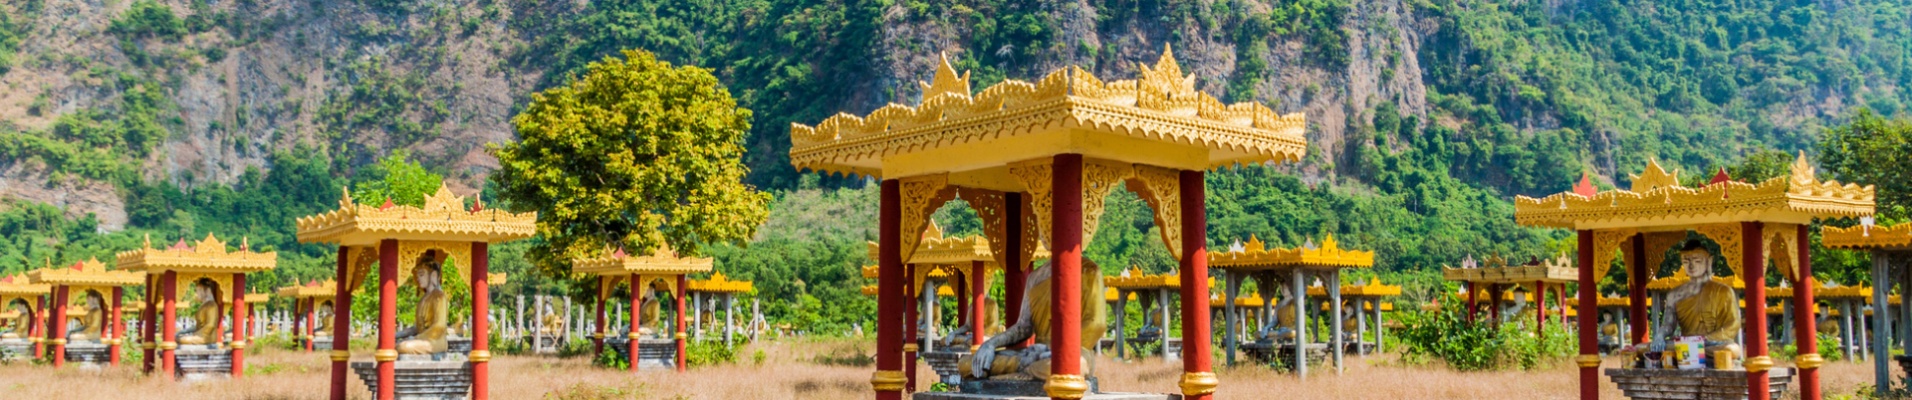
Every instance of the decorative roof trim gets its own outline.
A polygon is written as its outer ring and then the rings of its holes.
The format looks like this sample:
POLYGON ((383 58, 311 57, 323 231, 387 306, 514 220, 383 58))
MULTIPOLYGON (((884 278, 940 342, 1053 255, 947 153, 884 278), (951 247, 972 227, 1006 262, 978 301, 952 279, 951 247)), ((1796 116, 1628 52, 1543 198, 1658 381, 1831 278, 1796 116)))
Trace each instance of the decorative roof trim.
POLYGON ((1833 248, 1862 249, 1886 249, 1912 247, 1912 223, 1902 223, 1886 227, 1868 226, 1856 226, 1844 228, 1827 226, 1822 229, 1822 241, 1825 246, 1833 248))
POLYGON ((1724 218, 1731 220, 1758 221, 1786 214, 1807 217, 1853 217, 1873 214, 1874 210, 1874 187, 1817 180, 1814 168, 1806 160, 1802 151, 1792 166, 1790 176, 1777 177, 1758 184, 1730 181, 1710 184, 1695 188, 1680 186, 1652 161, 1633 187, 1647 186, 1643 192, 1615 189, 1588 196, 1571 192, 1564 192, 1537 199, 1524 196, 1515 197, 1515 219, 1521 225, 1572 229, 1589 225, 1643 227, 1667 225, 1671 219, 1724 218))
POLYGON ((1264 243, 1253 235, 1242 251, 1220 252, 1208 252, 1209 265, 1216 268, 1249 270, 1291 268, 1319 268, 1323 269, 1356 268, 1368 268, 1374 265, 1374 251, 1344 250, 1339 247, 1332 234, 1326 236, 1317 250, 1305 247, 1266 249, 1264 243))
POLYGON ((145 283, 146 273, 120 270, 108 270, 105 265, 96 259, 90 259, 66 268, 47 268, 31 271, 27 273, 30 282, 36 284, 46 284, 54 286, 95 286, 104 287, 141 285, 145 283))
POLYGON ((1233 151, 1251 155, 1240 159, 1210 160, 1216 166, 1242 162, 1299 160, 1306 152, 1305 117, 1299 113, 1280 115, 1258 103, 1226 104, 1194 88, 1194 75, 1185 75, 1167 47, 1154 68, 1142 64, 1140 80, 1104 82, 1079 67, 1070 66, 1051 72, 1036 83, 1010 79, 970 95, 967 74, 958 76, 945 57, 931 84, 923 84, 924 99, 915 107, 891 103, 862 117, 843 113, 828 118, 813 126, 792 123, 790 159, 800 169, 867 174, 881 174, 852 164, 856 162, 1057 128, 1083 127, 1131 137, 1205 146, 1211 149, 1233 151))
POLYGON ((434 240, 495 243, 530 237, 536 233, 536 212, 516 213, 480 207, 465 208, 462 197, 452 193, 447 186, 441 186, 436 193, 426 197, 423 208, 405 205, 370 206, 353 203, 349 191, 343 194, 338 209, 316 215, 298 218, 296 222, 298 240, 303 243, 366 244, 353 242, 371 237, 386 238, 406 237, 421 240, 434 240))
POLYGON ((572 260, 573 273, 592 275, 611 275, 618 276, 634 274, 655 275, 680 275, 713 271, 714 259, 709 257, 682 257, 667 245, 660 245, 650 256, 627 256, 622 250, 610 251, 606 256, 572 260))
POLYGON ((155 273, 170 271, 221 273, 247 273, 271 270, 276 267, 276 252, 249 252, 249 242, 243 239, 239 251, 228 251, 226 242, 220 241, 211 233, 191 247, 185 246, 183 241, 176 245, 164 249, 154 248, 148 236, 144 242, 143 248, 119 253, 116 257, 118 270, 155 273))
POLYGON ((687 290, 691 292, 726 293, 745 293, 754 291, 754 286, 753 282, 745 280, 744 281, 730 280, 725 275, 720 272, 715 272, 710 279, 702 280, 689 280, 687 290))

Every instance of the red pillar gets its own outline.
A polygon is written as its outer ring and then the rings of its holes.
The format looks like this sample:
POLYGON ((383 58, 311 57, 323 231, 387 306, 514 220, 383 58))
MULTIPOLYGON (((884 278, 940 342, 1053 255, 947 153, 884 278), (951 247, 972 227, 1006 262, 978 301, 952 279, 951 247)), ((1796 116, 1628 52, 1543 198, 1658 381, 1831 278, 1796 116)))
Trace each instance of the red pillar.
MULTIPOLYGON (((1647 283, 1653 279, 1652 271, 1656 271, 1658 266, 1646 266, 1646 234, 1636 234, 1632 240, 1632 251, 1627 255, 1630 259, 1628 275, 1628 319, 1630 344, 1646 343, 1649 332, 1646 290, 1647 283)), ((1654 249, 1663 252, 1669 249, 1654 249)))
POLYGON ((159 322, 161 334, 159 347, 160 351, 161 373, 168 380, 176 379, 175 368, 176 370, 177 328, 176 322, 177 284, 177 271, 165 271, 161 278, 162 304, 162 318, 159 322))
MULTIPOLYGON (((969 298, 971 294, 969 282, 973 280, 972 277, 974 269, 973 265, 970 271, 958 274, 954 274, 951 279, 950 286, 954 295, 956 303, 956 325, 962 325, 967 323, 969 316, 969 309, 970 305, 969 298)), ((947 333, 953 336, 956 332, 947 333)))
MULTIPOLYGON (((673 295, 674 299, 675 319, 673 327, 676 350, 676 357, 675 364, 677 372, 682 373, 687 370, 686 345, 687 336, 684 329, 685 323, 685 292, 688 285, 688 276, 679 274, 677 278, 676 290, 673 295)), ((600 308, 598 319, 604 318, 600 308)))
POLYGON ((1546 316, 1547 308, 1545 305, 1547 286, 1544 281, 1536 281, 1535 288, 1533 292, 1536 301, 1535 305, 1537 322, 1535 328, 1536 335, 1540 335, 1543 331, 1546 321, 1546 316))
POLYGON ((109 366, 119 366, 121 362, 121 345, 125 337, 125 328, 122 317, 122 298, 124 289, 120 287, 113 287, 110 302, 110 322, 106 331, 110 338, 106 341, 109 347, 109 366))
POLYGON ((472 351, 467 359, 472 363, 473 379, 471 389, 471 400, 488 400, 489 364, 490 355, 488 350, 489 332, 489 305, 490 300, 488 282, 488 242, 472 242, 471 247, 471 276, 472 321, 471 325, 472 351))
POLYGON ((1182 233, 1180 246, 1183 254, 1180 264, 1180 275, 1183 342, 1182 354, 1184 373, 1181 384, 1185 400, 1205 400, 1213 398, 1213 392, 1219 383, 1212 371, 1210 311, 1206 300, 1209 292, 1206 244, 1205 171, 1180 170, 1180 201, 1181 227, 1163 227, 1163 229, 1180 229, 1182 233))
POLYGON ((52 364, 54 368, 61 368, 64 364, 66 333, 66 313, 69 301, 69 288, 65 286, 54 286, 53 291, 55 296, 53 309, 51 311, 50 316, 53 322, 48 336, 52 345, 52 364))
POLYGON ((593 354, 603 353, 604 349, 604 338, 606 330, 606 315, 605 311, 606 305, 606 293, 604 284, 607 280, 603 275, 597 276, 597 285, 598 291, 595 296, 595 331, 592 337, 594 351, 593 354))
MULTIPOLYGON (((1746 305, 1744 312, 1750 318, 1744 318, 1744 346, 1749 363, 1763 361, 1763 366, 1747 365, 1749 391, 1748 400, 1766 400, 1771 398, 1768 368, 1772 366, 1768 354, 1767 331, 1767 315, 1765 311, 1765 283, 1766 260, 1762 222, 1741 222, 1742 244, 1742 279, 1745 283, 1746 305)), ((1880 307, 1882 315, 1884 307, 1880 307)))
POLYGON ((245 300, 246 291, 246 276, 242 273, 233 273, 232 278, 232 287, 228 289, 232 294, 231 347, 231 374, 234 379, 244 378, 244 359, 245 349, 249 344, 247 340, 249 307, 245 300))
POLYGON ((1821 400, 1822 394, 1819 379, 1819 367, 1824 361, 1818 354, 1816 339, 1817 332, 1815 315, 1817 308, 1814 296, 1817 284, 1812 277, 1812 266, 1810 252, 1804 247, 1809 241, 1809 231, 1807 225, 1799 225, 1796 232, 1797 241, 1800 245, 1796 267, 1798 273, 1793 285, 1795 293, 1794 303, 1794 325, 1798 359, 1800 385, 1800 399, 1805 400, 1821 400))
POLYGON ((641 313, 643 309, 643 301, 641 276, 634 274, 629 277, 631 312, 631 319, 628 337, 628 363, 630 371, 634 374, 638 372, 640 346, 641 313))
POLYGON ((1052 301, 1052 326, 1050 339, 1052 355, 1051 375, 1044 389, 1052 399, 1067 399, 1080 398, 1088 389, 1081 367, 1081 302, 1082 254, 1085 241, 1083 234, 1083 191, 1082 178, 1083 156, 1079 154, 1061 154, 1054 156, 1051 180, 1052 210, 1051 247, 1053 254, 1050 288, 1052 301))
MULTIPOLYGON (((1024 294, 1023 290, 1026 285, 1026 274, 1025 265, 1028 260, 1023 260, 1022 248, 1024 229, 1024 221, 1022 214, 1025 204, 1025 195, 1017 192, 1004 193, 1005 204, 1003 216, 1006 248, 1001 251, 1006 251, 1004 256, 1005 294, 1002 304, 1004 326, 1013 325, 1019 318, 1024 294)), ((1012 347, 1021 348, 1031 344, 1034 337, 1012 347)))
MULTIPOLYGON (((917 358, 916 346, 920 346, 919 322, 922 316, 922 304, 921 300, 922 290, 935 290, 931 288, 926 289, 918 286, 911 278, 905 278, 906 293, 916 293, 916 296, 905 296, 903 303, 908 305, 904 314, 905 325, 904 330, 903 365, 903 371, 905 378, 904 393, 912 393, 916 392, 917 358)), ((915 264, 905 264, 906 277, 914 277, 919 266, 915 264)), ((922 286, 928 286, 926 281, 922 286)))
POLYGON ((1503 292, 1500 284, 1489 284, 1489 296, 1490 322, 1497 325, 1501 322, 1501 304, 1503 300, 1503 292))
POLYGON ((157 302, 159 285, 153 283, 158 281, 158 277, 149 277, 146 292, 143 296, 144 301, 140 320, 141 326, 140 333, 143 338, 141 343, 142 351, 142 373, 152 374, 157 366, 155 354, 158 335, 154 330, 158 325, 155 319, 156 311, 159 307, 157 302))
POLYGON ((308 298, 295 301, 295 307, 297 314, 294 315, 294 327, 293 331, 295 335, 301 335, 304 339, 304 348, 307 353, 313 352, 314 346, 313 339, 315 338, 314 325, 317 304, 315 299, 308 298))
POLYGON ((878 400, 902 400, 902 388, 908 382, 902 371, 903 325, 911 325, 905 323, 903 311, 912 303, 897 300, 907 298, 903 285, 906 280, 900 252, 901 217, 900 202, 900 181, 887 179, 880 182, 878 285, 876 370, 870 380, 878 400))
MULTIPOLYGON (((1597 331, 1595 318, 1597 298, 1596 288, 1597 278, 1593 274, 1594 268, 1578 268, 1578 312, 1582 317, 1577 320, 1578 329, 1579 355, 1576 361, 1579 367, 1580 379, 1579 386, 1581 400, 1598 400, 1598 369, 1600 361, 1596 341, 1597 331)), ((1578 259, 1576 265, 1589 266, 1594 264, 1594 232, 1590 230, 1578 230, 1578 259)))
MULTIPOLYGON (((348 277, 351 268, 349 256, 350 248, 342 245, 338 247, 335 272, 335 291, 333 301, 333 321, 332 349, 329 356, 331 361, 330 400, 346 400, 350 331, 351 282, 348 277)), ((474 341, 474 347, 478 342, 474 341)))
POLYGON ((987 298, 987 271, 986 264, 982 261, 973 261, 969 281, 970 287, 968 293, 971 299, 968 306, 967 320, 971 329, 970 335, 972 352, 983 341, 985 330, 984 323, 987 319, 984 305, 987 298))
MULTIPOLYGON (((380 241, 379 282, 379 307, 377 341, 374 357, 377 368, 377 400, 393 400, 395 396, 395 361, 397 357, 395 346, 396 320, 397 312, 396 307, 398 283, 398 241, 394 239, 384 239, 380 241)), ((338 341, 345 338, 334 338, 338 341)))

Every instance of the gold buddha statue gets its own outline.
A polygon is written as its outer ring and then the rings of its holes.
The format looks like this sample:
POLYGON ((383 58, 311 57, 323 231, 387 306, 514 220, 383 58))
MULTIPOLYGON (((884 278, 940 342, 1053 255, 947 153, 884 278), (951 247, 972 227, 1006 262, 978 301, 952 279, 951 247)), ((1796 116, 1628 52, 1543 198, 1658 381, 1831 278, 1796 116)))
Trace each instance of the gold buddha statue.
POLYGON ((324 338, 329 337, 332 333, 332 326, 333 320, 331 311, 332 307, 330 302, 320 303, 320 305, 315 312, 313 334, 314 338, 324 338))
MULTIPOLYGON (((644 300, 640 311, 637 316, 640 320, 639 333, 641 335, 648 336, 655 332, 661 322, 661 303, 656 296, 653 288, 646 286, 641 291, 644 300)), ((711 326, 716 327, 721 334, 721 325, 713 321, 711 326)))
POLYGON ((223 337, 221 327, 223 320, 222 306, 216 294, 216 289, 208 281, 199 281, 194 284, 196 307, 193 319, 195 326, 191 332, 179 332, 177 342, 183 345, 202 345, 218 343, 223 337))
MULTIPOLYGON (((958 363, 959 373, 964 376, 988 379, 1046 380, 1050 374, 1051 356, 1052 302, 1050 284, 1054 263, 1032 272, 1023 290, 1025 294, 1019 319, 1003 332, 984 341, 972 355, 962 357, 958 363), (1033 337, 1037 344, 1021 349, 1009 349, 1010 345, 1024 342, 1033 337), (972 368, 982 364, 987 368, 972 368)), ((1097 344, 1106 331, 1106 302, 1098 301, 1104 293, 1101 271, 1094 262, 1084 259, 1081 268, 1081 299, 1080 344, 1086 350, 1097 344)), ((1092 359, 1083 356, 1080 362, 1086 375, 1094 375, 1092 359)))
POLYGON ((1666 337, 1699 336, 1704 337, 1706 355, 1721 350, 1729 350, 1736 356, 1744 354, 1737 340, 1742 327, 1738 300, 1731 286, 1712 280, 1713 255, 1697 243, 1691 243, 1680 252, 1683 267, 1689 280, 1666 294, 1666 301, 1673 306, 1674 318, 1652 331, 1660 334, 1653 348, 1663 351, 1666 337))
POLYGON ((555 299, 546 299, 542 307, 544 312, 540 322, 541 324, 540 333, 547 336, 561 336, 564 332, 564 321, 563 317, 555 311, 555 299))
POLYGON ((21 339, 26 332, 26 325, 28 318, 32 313, 29 306, 23 302, 15 302, 11 307, 15 316, 10 318, 6 318, 5 322, 4 329, 0 329, 0 339, 21 339))
POLYGON ((78 306, 79 310, 83 312, 84 316, 78 319, 76 324, 68 329, 68 341, 73 342, 98 342, 102 340, 101 330, 106 324, 103 301, 97 292, 87 292, 86 302, 78 306))
POLYGON ((446 339, 448 331, 447 325, 449 308, 448 297, 442 289, 439 267, 427 257, 414 270, 415 282, 422 293, 414 310, 414 325, 399 332, 396 338, 402 341, 396 345, 399 354, 426 355, 446 352, 449 347, 446 339))

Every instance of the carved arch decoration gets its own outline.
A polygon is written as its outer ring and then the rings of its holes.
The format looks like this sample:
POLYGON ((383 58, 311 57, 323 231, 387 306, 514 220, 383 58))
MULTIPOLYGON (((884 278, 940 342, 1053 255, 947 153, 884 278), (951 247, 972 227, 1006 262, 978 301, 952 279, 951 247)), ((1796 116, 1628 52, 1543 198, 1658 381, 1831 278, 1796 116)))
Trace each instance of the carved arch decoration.
POLYGON ((379 262, 379 250, 377 246, 360 246, 348 248, 350 260, 348 264, 351 266, 348 274, 349 290, 355 293, 362 287, 364 282, 372 272, 371 266, 379 262))
MULTIPOLYGON (((1623 249, 1638 232, 1630 229, 1615 229, 1611 230, 1598 230, 1594 232, 1594 242, 1592 266, 1595 281, 1605 278, 1617 253, 1631 253, 1631 249, 1623 249)), ((1632 257, 1622 257, 1623 262, 1630 263, 1632 257)), ((1629 280, 1638 278, 1629 276, 1629 280)))
MULTIPOLYGON (((639 288, 646 288, 655 289, 659 286, 668 291, 674 297, 678 291, 676 279, 677 275, 638 275, 638 279, 637 283, 631 286, 635 296, 639 288)), ((652 299, 659 299, 658 295, 653 295, 652 299)))
MULTIPOLYGON (((953 277, 959 275, 967 275, 965 269, 949 264, 917 264, 911 279, 912 284, 909 288, 909 295, 913 298, 921 295, 921 291, 926 285, 929 276, 933 274, 937 271, 942 271, 946 277, 953 277)), ((938 285, 938 287, 948 284, 948 281, 938 285)), ((986 265, 985 269, 989 269, 986 265)))
POLYGON ((233 289, 232 273, 181 272, 177 272, 175 283, 180 288, 182 296, 189 296, 192 284, 202 279, 212 282, 216 292, 215 296, 222 304, 228 302, 233 289))
POLYGON ((984 236, 990 246, 991 256, 994 260, 996 265, 1007 265, 1007 252, 1010 248, 1007 243, 1007 219, 1006 196, 1002 192, 983 189, 961 188, 957 190, 956 197, 966 201, 976 213, 982 224, 984 236))
POLYGON ((900 241, 900 257, 906 264, 912 257, 928 227, 933 213, 956 196, 955 188, 948 185, 948 174, 935 174, 930 175, 902 178, 899 184, 901 236, 900 241))
POLYGON ((1039 243, 1048 243, 1048 236, 1051 231, 1053 202, 1052 159, 1041 159, 1022 163, 1012 164, 1009 168, 1009 173, 1024 187, 1029 206, 1024 208, 1028 213, 1032 214, 1037 222, 1034 231, 1039 234, 1034 239, 1039 243))
POLYGON ((1656 278, 1659 270, 1665 262, 1666 254, 1686 239, 1686 231, 1664 232, 1645 233, 1641 235, 1645 240, 1645 251, 1643 255, 1646 263, 1649 279, 1656 278))
MULTIPOLYGON (((1743 262, 1744 250, 1741 224, 1736 223, 1718 223, 1694 226, 1693 231, 1712 240, 1719 245, 1721 255, 1736 278, 1744 280, 1743 273, 1744 267, 1743 262)), ((1757 282, 1749 280, 1748 282, 1757 282)))
MULTIPOLYGON (((1115 185, 1123 183, 1136 175, 1137 165, 1086 158, 1083 160, 1081 181, 1082 219, 1082 240, 1084 245, 1092 241, 1099 224, 1099 218, 1103 212, 1105 197, 1114 191, 1115 185)), ((1052 234, 1054 198, 1053 181, 1053 159, 1046 158, 1014 164, 1009 167, 1010 174, 1025 188, 1030 198, 1030 207, 1024 208, 1035 214, 1038 230, 1041 234, 1039 243, 1048 243, 1052 234)))
POLYGON ((1134 165, 1132 177, 1125 181, 1126 187, 1143 199, 1153 211, 1154 222, 1169 253, 1177 260, 1181 260, 1183 256, 1181 245, 1181 220, 1180 176, 1178 170, 1146 165, 1134 165))
POLYGON ((1785 279, 1797 283, 1799 251, 1801 246, 1797 239, 1797 225, 1789 224, 1767 223, 1762 231, 1764 237, 1762 249, 1766 252, 1766 259, 1772 263, 1785 279))
MULTIPOLYGON (((469 265, 472 259, 470 253, 471 244, 467 242, 437 241, 400 241, 398 246, 399 260, 397 281, 400 286, 412 284, 412 279, 418 266, 417 261, 428 253, 434 255, 433 265, 442 265, 448 258, 464 265, 469 265)), ((456 279, 469 285, 469 277, 462 273, 447 274, 441 271, 441 281, 445 279, 456 279)))

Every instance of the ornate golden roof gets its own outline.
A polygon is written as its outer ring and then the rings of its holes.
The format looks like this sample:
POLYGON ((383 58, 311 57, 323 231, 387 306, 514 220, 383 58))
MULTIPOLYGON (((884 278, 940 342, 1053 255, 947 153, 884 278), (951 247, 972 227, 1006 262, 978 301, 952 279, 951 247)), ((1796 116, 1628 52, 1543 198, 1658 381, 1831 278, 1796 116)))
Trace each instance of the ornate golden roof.
MULTIPOLYGON (((1677 275, 1659 278, 1648 282, 1646 289, 1650 291, 1663 291, 1670 290, 1686 283, 1691 279, 1682 273, 1677 275)), ((1744 290, 1745 286, 1745 282, 1735 277, 1730 277, 1714 276, 1712 279, 1716 282, 1729 285, 1736 290, 1744 290)))
MULTIPOLYGON (((1342 297, 1389 297, 1402 295, 1402 287, 1397 285, 1387 285, 1380 282, 1377 276, 1365 285, 1354 285, 1350 284, 1342 285, 1340 290, 1342 297)), ((1327 291, 1321 286, 1309 286, 1306 290, 1308 296, 1325 296, 1327 291)))
MULTIPOLYGON (((50 285, 44 284, 30 283, 30 279, 24 274, 16 274, 16 275, 0 277, 0 295, 37 295, 50 293, 50 285)), ((5 304, 0 304, 1 308, 5 304)))
MULTIPOLYGON (((1612 297, 1600 296, 1596 302, 1596 306, 1601 308, 1610 307, 1626 307, 1630 306, 1630 298, 1626 297, 1612 297)), ((1650 299, 1648 299, 1649 305, 1650 303, 1650 299)))
POLYGON ((270 300, 270 294, 266 293, 249 293, 245 295, 244 300, 248 303, 262 303, 270 300))
POLYGON ((153 248, 149 237, 145 241, 142 249, 122 252, 117 255, 117 268, 126 271, 157 273, 168 271, 207 273, 246 273, 272 270, 276 265, 276 252, 249 252, 249 246, 243 238, 239 251, 229 251, 224 243, 209 233, 206 238, 189 247, 183 239, 171 247, 160 249, 153 248))
POLYGON ((1317 269, 1366 268, 1372 267, 1374 263, 1374 251, 1346 250, 1340 249, 1332 234, 1326 236, 1318 248, 1303 247, 1266 249, 1264 243, 1253 235, 1242 251, 1220 252, 1207 253, 1210 267, 1232 270, 1265 270, 1294 268, 1317 269))
MULTIPOLYGON (((1236 296, 1236 307, 1262 307, 1263 301, 1257 296, 1236 296)), ((1210 298, 1209 304, 1211 308, 1221 308, 1226 306, 1225 297, 1219 294, 1212 294, 1210 298)))
POLYGON ((1128 290, 1137 289, 1145 289, 1180 288, 1180 275, 1162 274, 1146 274, 1131 268, 1126 272, 1128 276, 1110 276, 1104 277, 1104 283, 1107 288, 1128 290))
POLYGON ((1184 74, 1167 47, 1155 66, 1142 65, 1140 79, 1104 82, 1081 68, 1071 66, 1054 71, 1035 83, 1009 79, 971 95, 966 74, 958 75, 945 56, 932 83, 922 84, 924 95, 918 106, 891 104, 862 117, 842 113, 825 119, 814 127, 794 123, 790 131, 792 164, 800 169, 895 177, 975 170, 1064 153, 1080 153, 1087 157, 1194 170, 1237 163, 1298 160, 1306 153, 1305 120, 1301 113, 1281 115, 1255 102, 1227 105, 1194 88, 1194 76, 1184 74))
MULTIPOLYGON (((993 265, 997 262, 987 237, 980 235, 946 237, 940 226, 932 221, 926 229, 915 250, 904 263, 927 264, 958 264, 980 261, 993 265)), ((871 261, 879 258, 879 247, 877 242, 866 242, 868 256, 871 261)), ((1046 246, 1039 245, 1030 261, 1046 259, 1050 256, 1046 246)))
POLYGON ((1572 264, 1572 259, 1565 254, 1554 260, 1541 260, 1537 263, 1515 266, 1504 266, 1505 262, 1497 255, 1489 257, 1481 268, 1456 268, 1442 267, 1444 279, 1451 281, 1497 284, 1531 284, 1537 282, 1559 283, 1577 281, 1579 271, 1572 264))
POLYGON ((1635 180, 1631 191, 1619 189, 1596 193, 1584 181, 1581 190, 1560 193, 1537 199, 1519 195, 1515 199, 1516 221, 1521 225, 1576 229, 1642 228, 1697 225, 1711 223, 1756 221, 1804 224, 1815 218, 1871 215, 1874 211, 1874 187, 1817 180, 1813 167, 1806 160, 1802 151, 1792 166, 1790 176, 1777 177, 1758 184, 1730 181, 1709 184, 1696 188, 1680 186, 1675 173, 1667 173, 1653 160, 1635 180))
POLYGON ((714 263, 713 258, 705 257, 682 257, 667 245, 661 245, 649 256, 628 256, 620 249, 610 252, 608 256, 573 260, 573 272, 578 274, 622 276, 635 274, 644 275, 681 275, 712 271, 714 263))
POLYGON ((277 292, 277 296, 299 299, 322 298, 331 298, 336 296, 336 282, 333 280, 325 280, 323 281, 315 281, 279 288, 277 292))
POLYGON ((1814 292, 1816 299, 1870 299, 1872 295, 1872 288, 1867 286, 1850 286, 1828 287, 1823 286, 1814 292))
POLYGON ((382 206, 355 205, 347 191, 340 200, 339 209, 296 219, 298 241, 305 243, 336 243, 348 246, 376 245, 382 239, 495 243, 530 237, 535 234, 536 212, 516 213, 484 208, 480 202, 467 209, 462 197, 454 195, 446 186, 441 186, 436 193, 425 198, 424 207, 386 204, 382 206))
POLYGON ((754 284, 750 281, 737 281, 728 279, 725 275, 720 272, 716 272, 707 280, 689 280, 687 291, 694 292, 727 293, 744 293, 754 291, 754 284))
POLYGON ((487 285, 500 285, 508 283, 508 273, 500 272, 496 273, 487 273, 487 285))
POLYGON ((1822 229, 1822 241, 1825 246, 1833 248, 1864 249, 1888 249, 1912 247, 1912 223, 1903 223, 1886 227, 1868 226, 1856 226, 1844 228, 1827 226, 1822 229))
POLYGON ((58 286, 87 286, 100 287, 131 286, 144 284, 146 274, 139 272, 116 270, 108 270, 105 265, 96 259, 89 259, 64 268, 48 268, 30 271, 27 274, 31 283, 58 286))

